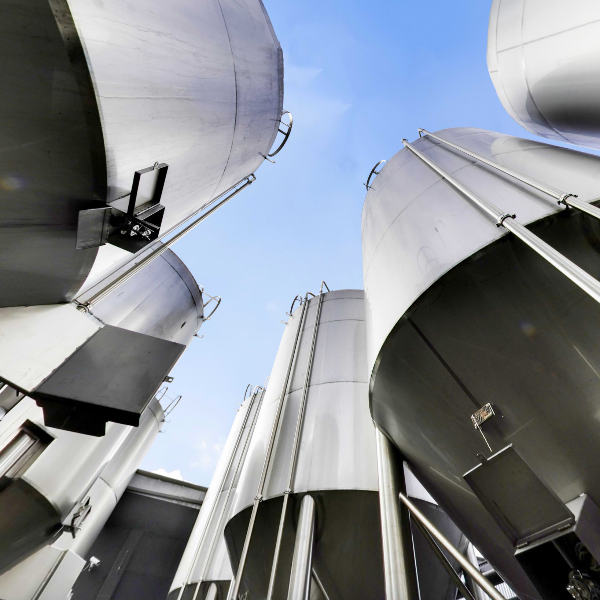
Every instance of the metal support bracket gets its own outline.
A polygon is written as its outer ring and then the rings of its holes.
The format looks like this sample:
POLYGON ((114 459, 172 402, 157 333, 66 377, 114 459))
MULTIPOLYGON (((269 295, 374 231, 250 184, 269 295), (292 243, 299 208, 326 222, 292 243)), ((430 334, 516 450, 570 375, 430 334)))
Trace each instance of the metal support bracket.
POLYGON ((570 193, 564 193, 557 202, 558 205, 564 205, 566 209, 571 207, 570 206, 567 202, 567 198, 571 197, 574 198, 578 198, 578 195, 570 193))
POLYGON ((504 222, 507 218, 516 219, 516 214, 504 213, 499 218, 499 219, 496 224, 497 227, 501 227, 505 226, 503 224, 504 222))

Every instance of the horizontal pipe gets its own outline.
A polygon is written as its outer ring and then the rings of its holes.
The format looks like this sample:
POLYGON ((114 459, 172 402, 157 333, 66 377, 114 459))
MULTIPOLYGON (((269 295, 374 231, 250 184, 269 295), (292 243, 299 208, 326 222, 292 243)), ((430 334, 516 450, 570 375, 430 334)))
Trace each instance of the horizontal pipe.
POLYGON ((247 179, 246 183, 234 191, 215 206, 170 239, 158 247, 126 271, 117 277, 113 281, 97 292, 84 302, 78 303, 83 309, 88 309, 105 298, 117 288, 166 251, 171 246, 199 224, 219 209, 236 195, 255 181, 254 175, 250 175, 247 179))
POLYGON ((479 570, 474 567, 469 560, 464 557, 452 544, 404 494, 400 493, 399 498, 409 509, 414 518, 421 523, 430 535, 441 544, 455 560, 459 563, 462 568, 485 592, 493 600, 507 600, 504 596, 498 592, 494 586, 483 576, 479 570))
POLYGON ((407 140, 403 140, 403 144, 414 154, 465 196, 474 204, 483 210, 496 221, 497 226, 506 228, 567 277, 574 283, 598 302, 600 302, 600 282, 546 243, 521 224, 515 220, 516 215, 511 215, 503 211, 487 200, 474 193, 414 147, 407 140))
POLYGON ((478 161, 487 165, 535 189, 557 200, 559 204, 572 207, 585 212, 595 218, 600 219, 600 208, 589 203, 579 200, 576 194, 560 191, 556 189, 499 164, 489 159, 433 134, 422 128, 419 128, 419 132, 424 134, 471 157, 478 161))

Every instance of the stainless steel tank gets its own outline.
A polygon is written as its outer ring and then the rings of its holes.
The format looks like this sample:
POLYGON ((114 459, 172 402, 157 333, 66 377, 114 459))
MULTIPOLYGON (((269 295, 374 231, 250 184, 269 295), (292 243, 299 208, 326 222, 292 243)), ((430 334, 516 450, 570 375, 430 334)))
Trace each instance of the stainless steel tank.
POLYGON ((490 74, 500 100, 511 117, 529 131, 550 139, 598 149, 600 145, 600 90, 597 84, 600 73, 597 57, 600 50, 600 6, 593 0, 493 0, 490 14, 487 61, 490 74))
MULTIPOLYGON (((202 293, 190 272, 172 251, 166 250, 162 255, 127 280, 114 292, 83 313, 71 304, 30 307, 0 307, 0 379, 35 399, 44 409, 47 425, 95 435, 103 435, 106 420, 137 426, 141 414, 197 331, 205 318, 202 293)), ((135 259, 131 259, 109 275, 108 280, 119 277, 135 259)), ((105 285, 106 280, 101 280, 85 292, 92 295, 97 287, 105 285)))
POLYGON ((362 290, 343 290, 326 293, 305 301, 292 314, 286 325, 237 491, 235 506, 224 533, 237 579, 230 596, 293 598, 306 597, 323 598, 383 598, 384 586, 375 431, 368 412, 365 342, 364 300, 362 290))
POLYGON ((238 411, 214 473, 213 477, 169 592, 168 600, 204 600, 213 585, 216 589, 216 598, 224 600, 227 596, 232 576, 231 567, 223 533, 231 514, 236 495, 236 491, 265 391, 262 387, 256 386, 249 397, 243 403, 238 411))
POLYGON ((133 252, 180 224, 206 204, 254 172, 269 153, 281 125, 283 94, 283 62, 281 49, 261 0, 180 0, 166 4, 157 0, 128 3, 111 0, 93 4, 84 0, 35 0, 25 3, 3 3, 0 21, 0 74, 3 84, 0 94, 0 129, 4 143, 0 188, 4 197, 0 211, 0 307, 59 303, 71 300, 86 278, 98 254, 97 246, 109 242, 133 252))
POLYGON ((65 598, 85 564, 84 557, 108 518, 137 468, 162 427, 164 416, 159 401, 155 398, 144 412, 137 429, 111 422, 104 437, 93 437, 44 426, 42 411, 31 399, 24 399, 0 421, 0 462, 2 471, 0 497, 0 571, 0 596, 9 600, 65 598))
MULTIPOLYGON (((593 501, 600 502, 600 479, 596 466, 600 445, 600 430, 596 427, 600 353, 594 326, 599 323, 600 228, 594 203, 600 194, 600 157, 478 129, 448 129, 417 140, 396 154, 372 181, 363 208, 362 229, 371 413, 376 423, 397 445, 426 489, 522 599, 545 596, 528 573, 527 552, 539 542, 543 532, 572 531, 578 508, 564 506, 584 493, 593 501), (484 486, 475 476, 489 474, 484 486)), ((551 583, 565 598, 566 578, 551 583)), ((587 529, 592 538, 599 526, 587 529)))

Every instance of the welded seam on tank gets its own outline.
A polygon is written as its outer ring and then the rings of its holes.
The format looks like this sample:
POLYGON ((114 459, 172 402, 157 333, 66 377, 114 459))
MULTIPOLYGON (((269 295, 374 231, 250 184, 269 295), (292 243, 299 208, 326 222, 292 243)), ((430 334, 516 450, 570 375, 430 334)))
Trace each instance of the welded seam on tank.
POLYGON ((554 131, 559 137, 568 143, 574 143, 561 134, 554 128, 540 109, 535 100, 532 94, 528 78, 526 62, 524 56, 524 51, 523 49, 525 44, 522 42, 523 38, 524 22, 524 7, 521 16, 521 36, 520 53, 523 70, 524 81, 525 81, 528 97, 542 119, 550 129, 554 131))
POLYGON ((213 197, 219 188, 227 170, 233 151, 236 134, 238 110, 238 89, 236 65, 232 42, 223 9, 220 0, 217 0, 223 19, 225 29, 227 33, 231 53, 234 77, 235 99, 235 110, 234 123, 230 149, 224 169, 218 182, 213 191, 211 198, 213 197))
MULTIPOLYGON (((389 230, 401 215, 416 201, 424 194, 440 183, 446 180, 443 177, 435 181, 421 192, 408 204, 399 212, 389 224, 387 228, 383 231, 377 243, 373 249, 371 257, 364 271, 364 279, 367 278, 371 264, 380 245, 389 230)), ((452 172, 450 174, 454 175, 463 169, 477 164, 477 161, 473 161, 467 164, 452 172)), ((507 231, 503 231, 501 237, 509 232, 507 231)), ((462 194, 459 192, 456 193, 462 198, 462 194)), ((409 161, 405 166, 411 162, 409 161)), ((416 160, 419 160, 415 157, 416 160)))
MULTIPOLYGON (((332 381, 327 381, 311 384, 308 387, 308 389, 319 386, 324 385, 328 385, 342 383, 364 384, 368 384, 368 380, 336 380, 332 381)), ((303 389, 303 387, 296 387, 298 388, 291 389, 287 392, 286 397, 294 393, 303 389)))
POLYGON ((483 406, 475 397, 454 370, 450 366, 435 347, 433 344, 411 318, 409 316, 407 319, 408 322, 438 360, 447 372, 477 409, 481 408, 483 406))
POLYGON ((562 35, 563 34, 574 30, 583 28, 592 25, 600 23, 600 19, 596 19, 596 20, 586 23, 574 26, 570 28, 562 30, 561 31, 542 36, 541 37, 508 47, 501 50, 497 50, 498 54, 520 47, 538 42, 539 41, 562 35))

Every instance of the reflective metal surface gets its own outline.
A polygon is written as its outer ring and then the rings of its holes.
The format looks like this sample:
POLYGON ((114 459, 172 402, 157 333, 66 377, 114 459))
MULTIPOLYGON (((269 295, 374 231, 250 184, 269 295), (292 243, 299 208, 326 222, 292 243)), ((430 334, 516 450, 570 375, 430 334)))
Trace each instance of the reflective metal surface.
MULTIPOLYGON (((116 290, 101 302, 91 308, 91 314, 103 323, 170 341, 188 345, 202 324, 204 314, 202 294, 195 280, 187 268, 174 252, 167 249, 164 253, 126 281, 116 290)), ((100 283, 87 291, 82 297, 83 301, 95 293, 96 288, 104 285, 100 283)), ((122 272, 132 267, 127 264, 114 274, 111 279, 118 278, 122 272)))
POLYGON ((494 0, 491 8, 488 39, 487 66, 499 98, 507 112, 521 125, 533 133, 555 140, 600 149, 600 92, 596 84, 600 73, 597 58, 600 47, 600 6, 593 0, 552 0, 494 0))
MULTIPOLYGON (((600 497, 600 480, 594 467, 600 444, 595 426, 599 351, 593 331, 600 318, 600 306, 513 235, 506 236, 476 208, 469 205, 459 192, 404 149, 392 158, 374 182, 366 200, 363 215, 363 248, 372 416, 380 428, 394 441, 430 494, 522 598, 538 598, 537 592, 514 557, 515 548, 462 478, 491 452, 470 417, 489 402, 495 414, 480 425, 494 453, 510 444, 564 504, 584 492, 600 497)), ((585 214, 562 209, 535 190, 423 138, 413 144, 474 192, 517 214, 528 230, 596 278, 600 277, 598 222, 585 214)), ((482 130, 446 130, 439 135, 557 189, 573 190, 585 202, 593 201, 600 195, 599 158, 482 130)))
MULTIPOLYGON (((402 501, 410 510, 412 515, 418 520, 420 525, 426 530, 427 534, 436 540, 461 566, 466 573, 468 573, 492 600, 506 600, 470 561, 463 556, 452 544, 426 517, 416 506, 412 501, 407 498, 404 494, 400 493, 399 496, 402 501)), ((463 587, 463 591, 470 597, 470 592, 463 587)))
MULTIPOLYGON (((5 143, 2 181, 3 197, 0 219, 1 306, 53 304, 71 300, 84 281, 99 253, 96 248, 77 249, 79 212, 111 206, 126 210, 136 171, 150 170, 158 163, 169 167, 159 203, 165 208, 159 233, 169 232, 207 203, 255 171, 274 145, 283 108, 283 60, 280 46, 261 0, 212 0, 200 3, 184 0, 166 5, 156 0, 140 4, 110 0, 96 4, 81 0, 33 0, 27 3, 8 3, 2 7, 0 54, 2 58, 1 127, 5 143)), ((137 207, 154 197, 152 185, 145 190, 142 179, 137 196, 137 207)), ((87 240, 94 232, 84 231, 87 240)))
MULTIPOLYGON (((292 493, 285 493, 289 485, 290 465, 300 410, 319 302, 318 296, 293 312, 286 326, 239 485, 236 506, 224 533, 236 573, 245 547, 250 523, 254 519, 253 534, 247 549, 246 564, 239 583, 239 593, 267 597, 284 500, 289 503, 283 519, 279 558, 272 591, 274 599, 288 594, 301 500, 306 492, 310 492, 316 503, 317 519, 312 567, 331 600, 343 598, 381 598, 385 592, 381 548, 375 432, 368 413, 365 365, 365 332, 363 292, 359 290, 343 290, 324 293, 316 338, 292 493), (281 390, 285 391, 285 400, 265 481, 263 499, 255 500, 271 435, 278 411, 281 390), (289 381, 287 375, 299 328, 301 333, 289 381)), ((311 585, 318 597, 323 597, 319 585, 311 585)))
POLYGON ((302 499, 300 503, 300 513, 298 519, 289 586, 288 594, 287 596, 288 600, 308 600, 310 592, 313 547, 315 531, 316 504, 313 498, 307 493, 302 499))
POLYGON ((181 560, 171 587, 168 599, 184 597, 183 593, 188 587, 196 586, 191 598, 202 598, 206 582, 217 582, 223 596, 232 578, 232 573, 223 535, 223 530, 229 517, 236 490, 254 428, 261 406, 264 390, 258 385, 244 402, 238 411, 195 525, 181 560))
MULTIPOLYGON (((105 438, 97 438, 54 429, 47 430, 55 438, 16 482, 25 492, 18 506, 10 506, 13 499, 10 486, 0 491, 3 518, 1 522, 2 568, 4 572, 0 577, 0 596, 8 600, 33 600, 39 598, 65 597, 85 564, 84 557, 95 540, 162 426, 163 412, 159 402, 154 400, 143 415, 139 428, 110 424, 105 438), (67 532, 61 534, 62 526, 70 524, 78 505, 85 497, 92 508, 76 533, 67 532), (41 500, 52 512, 52 517, 43 519, 41 500), (15 515, 12 521, 8 516, 12 510, 15 515)), ((26 398, 1 423, 0 446, 26 421, 42 424, 41 410, 26 398)))
POLYGON ((385 600, 416 600, 420 597, 415 568, 415 559, 408 512, 398 500, 398 495, 401 491, 406 493, 401 461, 398 461, 392 444, 380 431, 376 430, 377 451, 379 482, 379 496, 385 579, 385 600))

